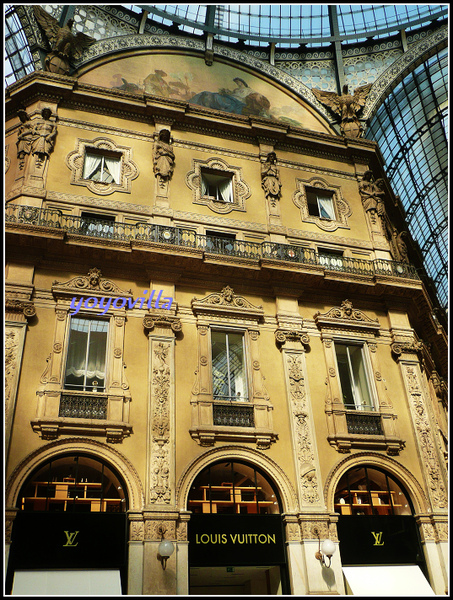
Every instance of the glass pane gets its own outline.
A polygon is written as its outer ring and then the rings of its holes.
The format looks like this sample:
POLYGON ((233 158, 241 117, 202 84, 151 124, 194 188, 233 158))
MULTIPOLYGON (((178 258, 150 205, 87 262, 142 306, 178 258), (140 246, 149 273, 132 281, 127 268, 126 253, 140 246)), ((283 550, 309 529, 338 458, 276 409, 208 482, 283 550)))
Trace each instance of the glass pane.
POLYGON ((105 371, 108 322, 106 321, 72 318, 71 323, 65 378, 65 388, 79 390, 102 391, 105 386, 105 371))
POLYGON ((355 389, 357 408, 363 410, 372 410, 373 408, 370 395, 363 357, 362 347, 358 346, 349 346, 349 352, 353 374, 355 389))
POLYGON ((231 399, 240 400, 248 400, 248 396, 246 383, 244 357, 243 338, 242 334, 228 334, 230 381, 230 393, 231 399))
POLYGON ((347 409, 355 409, 356 405, 354 400, 353 385, 351 378, 348 355, 346 346, 341 344, 335 344, 336 355, 343 401, 347 409))
POLYGON ((228 357, 226 341, 226 334, 222 332, 211 331, 212 353, 213 390, 214 399, 228 399, 230 396, 228 372, 228 357))
POLYGON ((412 513, 411 507, 408 499, 405 494, 401 488, 392 478, 388 477, 389 490, 391 495, 391 499, 393 506, 393 514, 398 515, 411 515, 412 513))

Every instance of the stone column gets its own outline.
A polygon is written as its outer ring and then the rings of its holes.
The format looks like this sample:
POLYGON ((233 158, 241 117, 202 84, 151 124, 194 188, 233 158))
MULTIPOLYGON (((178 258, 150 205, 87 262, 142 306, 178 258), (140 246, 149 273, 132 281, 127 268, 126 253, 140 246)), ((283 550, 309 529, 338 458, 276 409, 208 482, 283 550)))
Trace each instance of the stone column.
POLYGON ((143 568, 143 595, 167 595, 176 593, 177 570, 176 529, 179 514, 175 506, 175 362, 174 354, 175 334, 181 330, 180 320, 172 316, 163 316, 161 311, 156 311, 144 317, 144 328, 148 330, 149 346, 149 392, 148 427, 146 457, 146 477, 144 525, 143 568), (158 556, 158 547, 163 538, 169 540, 175 544, 175 553, 168 559, 165 570, 158 556))

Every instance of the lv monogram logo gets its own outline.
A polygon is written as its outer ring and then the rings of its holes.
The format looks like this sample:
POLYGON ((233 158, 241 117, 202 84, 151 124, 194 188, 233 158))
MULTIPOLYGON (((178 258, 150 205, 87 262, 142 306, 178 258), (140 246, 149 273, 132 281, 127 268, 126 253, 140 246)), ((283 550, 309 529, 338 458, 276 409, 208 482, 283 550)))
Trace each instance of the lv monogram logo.
POLYGON ((80 532, 78 531, 72 532, 64 531, 64 532, 66 536, 66 543, 62 546, 65 547, 69 546, 74 547, 78 545, 78 542, 74 544, 76 536, 80 532))
POLYGON ((371 532, 374 537, 375 541, 376 542, 372 545, 379 546, 383 546, 384 544, 384 542, 382 540, 383 531, 380 532, 371 532))

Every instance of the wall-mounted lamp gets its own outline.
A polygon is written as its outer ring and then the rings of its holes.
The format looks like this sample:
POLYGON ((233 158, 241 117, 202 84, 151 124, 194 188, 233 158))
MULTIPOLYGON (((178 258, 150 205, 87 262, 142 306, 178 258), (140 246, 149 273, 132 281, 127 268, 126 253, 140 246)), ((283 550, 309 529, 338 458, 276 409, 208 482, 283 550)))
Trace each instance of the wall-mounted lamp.
POLYGON ((160 543, 158 547, 158 556, 161 561, 163 570, 167 569, 166 568, 166 563, 168 558, 173 554, 174 550, 174 544, 169 540, 164 539, 164 531, 161 527, 159 531, 162 537, 160 543))
POLYGON ((336 550, 336 544, 329 539, 325 539, 321 544, 319 532, 316 528, 315 532, 317 535, 319 544, 318 546, 318 550, 315 554, 315 558, 321 562, 324 567, 330 568, 331 564, 331 558, 336 550), (329 560, 327 565, 326 557, 329 560))

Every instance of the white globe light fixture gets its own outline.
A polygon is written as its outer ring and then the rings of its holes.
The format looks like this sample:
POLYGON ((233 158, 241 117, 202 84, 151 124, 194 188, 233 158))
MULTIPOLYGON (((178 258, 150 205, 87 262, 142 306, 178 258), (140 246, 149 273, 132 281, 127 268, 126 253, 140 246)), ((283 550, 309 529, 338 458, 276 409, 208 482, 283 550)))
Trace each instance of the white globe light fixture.
POLYGON ((174 544, 169 540, 162 539, 158 547, 158 554, 162 563, 162 567, 165 571, 167 559, 173 554, 174 550, 174 544))
POLYGON ((318 550, 315 554, 315 558, 321 562, 326 568, 330 568, 331 564, 331 558, 333 554, 334 554, 336 550, 336 546, 334 542, 329 539, 325 539, 321 545, 320 539, 319 532, 316 528, 315 533, 317 534, 319 543, 318 550), (329 560, 327 564, 326 558, 329 560))

